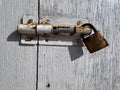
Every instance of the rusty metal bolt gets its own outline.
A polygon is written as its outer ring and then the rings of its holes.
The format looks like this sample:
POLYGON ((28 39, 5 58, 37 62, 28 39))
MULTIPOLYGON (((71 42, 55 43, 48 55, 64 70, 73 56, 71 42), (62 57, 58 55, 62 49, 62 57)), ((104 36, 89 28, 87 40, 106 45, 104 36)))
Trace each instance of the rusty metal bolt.
POLYGON ((82 21, 77 21, 77 25, 78 25, 82 24, 82 21))

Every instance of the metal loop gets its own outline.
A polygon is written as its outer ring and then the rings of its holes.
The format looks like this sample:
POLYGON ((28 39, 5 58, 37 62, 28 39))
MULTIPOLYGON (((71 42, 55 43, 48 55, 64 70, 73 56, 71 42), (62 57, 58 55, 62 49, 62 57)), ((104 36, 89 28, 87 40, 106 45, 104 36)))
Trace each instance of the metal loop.
POLYGON ((80 26, 83 26, 81 27, 90 26, 91 30, 92 28, 95 33, 97 32, 97 29, 94 27, 95 26, 90 23, 86 23, 80 26))

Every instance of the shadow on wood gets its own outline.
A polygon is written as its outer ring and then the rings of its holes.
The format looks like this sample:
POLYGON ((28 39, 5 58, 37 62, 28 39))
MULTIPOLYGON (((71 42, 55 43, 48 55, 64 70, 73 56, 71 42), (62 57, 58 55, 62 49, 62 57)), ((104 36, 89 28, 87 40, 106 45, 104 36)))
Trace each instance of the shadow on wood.
POLYGON ((7 41, 12 41, 12 42, 16 41, 20 41, 20 35, 17 31, 17 30, 13 32, 7 37, 7 41))
POLYGON ((70 53, 71 61, 73 61, 81 57, 82 55, 83 57, 83 52, 82 47, 84 46, 79 46, 81 45, 77 46, 72 46, 68 47, 69 53, 70 53))
POLYGON ((12 42, 19 42, 19 46, 35 46, 33 45, 24 45, 20 43, 21 37, 21 36, 17 31, 17 30, 13 32, 7 37, 7 41, 12 42))

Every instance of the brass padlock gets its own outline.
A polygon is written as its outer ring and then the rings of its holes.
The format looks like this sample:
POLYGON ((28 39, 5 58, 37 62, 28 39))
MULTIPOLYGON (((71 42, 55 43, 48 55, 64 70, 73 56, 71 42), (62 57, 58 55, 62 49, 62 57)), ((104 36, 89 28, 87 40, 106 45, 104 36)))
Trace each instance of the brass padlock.
POLYGON ((108 43, 104 37, 99 30, 98 32, 97 30, 92 24, 88 23, 85 24, 83 24, 82 27, 84 27, 89 26, 94 32, 94 34, 90 35, 89 36, 85 38, 83 35, 82 39, 84 40, 82 40, 89 51, 91 53, 95 52, 99 50, 108 46, 108 43))

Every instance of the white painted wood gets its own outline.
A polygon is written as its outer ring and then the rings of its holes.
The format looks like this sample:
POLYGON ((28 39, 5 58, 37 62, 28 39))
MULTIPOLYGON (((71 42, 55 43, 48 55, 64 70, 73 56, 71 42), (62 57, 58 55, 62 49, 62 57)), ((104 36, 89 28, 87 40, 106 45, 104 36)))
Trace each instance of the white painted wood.
POLYGON ((120 9, 120 1, 118 0, 40 0, 40 11, 41 15, 48 16, 57 16, 74 17, 83 18, 87 19, 90 23, 94 24, 100 31, 102 31, 105 37, 108 41, 110 45, 106 48, 99 51, 93 54, 90 54, 84 46, 83 51, 81 47, 74 47, 44 46, 39 46, 39 68, 38 66, 39 72, 39 81, 38 79, 39 90, 119 90, 120 88, 120 60, 119 62, 120 55, 119 51, 120 49, 119 45, 120 41, 119 37, 120 35, 119 28, 120 30, 119 22, 120 24, 120 15, 119 17, 120 12, 119 7, 120 9), (46 86, 49 82, 50 86, 50 88, 46 87, 46 86))
POLYGON ((35 90, 36 88, 36 69, 37 51, 37 47, 35 46, 25 46, 19 45, 20 37, 20 35, 16 32, 17 28, 17 26, 20 22, 20 20, 24 14, 28 14, 32 15, 37 16, 38 9, 37 6, 38 5, 37 0, 31 1, 33 0, 0 0, 0 90, 35 90))

